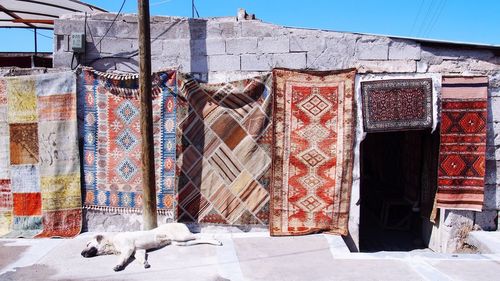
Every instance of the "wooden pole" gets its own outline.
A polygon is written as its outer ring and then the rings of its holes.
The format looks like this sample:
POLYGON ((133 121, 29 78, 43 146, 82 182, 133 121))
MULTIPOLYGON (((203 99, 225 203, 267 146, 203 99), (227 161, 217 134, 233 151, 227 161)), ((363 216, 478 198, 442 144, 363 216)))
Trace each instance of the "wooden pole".
POLYGON ((143 230, 149 230, 157 227, 156 189, 155 180, 154 153, 153 125, 152 106, 151 58, 150 31, 149 0, 138 0, 139 43, 139 62, 140 66, 139 75, 139 84, 141 107, 141 117, 142 153, 142 173, 143 203, 143 230))

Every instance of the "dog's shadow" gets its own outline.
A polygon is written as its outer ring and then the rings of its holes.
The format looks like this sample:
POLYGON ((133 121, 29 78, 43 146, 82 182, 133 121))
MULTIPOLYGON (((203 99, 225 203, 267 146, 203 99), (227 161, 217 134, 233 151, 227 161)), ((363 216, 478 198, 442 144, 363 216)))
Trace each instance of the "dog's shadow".
MULTIPOLYGON (((125 269, 126 267, 134 261, 135 261, 136 257, 135 259, 134 255, 131 255, 127 261, 123 264, 123 266, 121 270, 125 269)), ((146 252, 146 258, 145 256, 146 262, 148 257, 147 253, 146 252)))
MULTIPOLYGON (((145 260, 148 265, 146 268, 149 268, 148 258, 150 252, 154 252, 158 250, 162 249, 170 245, 163 245, 163 246, 152 249, 150 249, 146 251, 145 260)), ((135 251, 124 264, 122 270, 124 269, 130 264, 136 260, 135 255, 135 251)))
POLYGON ((168 246, 170 246, 173 244, 167 244, 169 245, 165 245, 151 249, 147 250, 146 252, 146 256, 147 258, 147 253, 154 252, 158 250, 162 249, 168 246))

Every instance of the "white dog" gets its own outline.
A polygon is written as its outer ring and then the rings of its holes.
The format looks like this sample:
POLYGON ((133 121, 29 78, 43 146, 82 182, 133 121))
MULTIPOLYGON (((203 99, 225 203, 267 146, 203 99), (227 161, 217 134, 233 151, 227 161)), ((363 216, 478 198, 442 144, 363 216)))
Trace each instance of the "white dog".
POLYGON ((220 241, 213 239, 209 239, 197 238, 194 234, 190 232, 186 225, 181 223, 166 223, 154 229, 147 231, 124 232, 113 235, 97 235, 90 241, 86 244, 86 248, 81 253, 82 256, 87 258, 102 255, 114 254, 119 255, 119 259, 118 263, 113 269, 116 271, 122 271, 133 254, 136 260, 146 268, 150 267, 146 259, 146 251, 163 247, 170 244, 182 246, 187 246, 199 244, 209 244, 219 246, 223 245, 220 241))

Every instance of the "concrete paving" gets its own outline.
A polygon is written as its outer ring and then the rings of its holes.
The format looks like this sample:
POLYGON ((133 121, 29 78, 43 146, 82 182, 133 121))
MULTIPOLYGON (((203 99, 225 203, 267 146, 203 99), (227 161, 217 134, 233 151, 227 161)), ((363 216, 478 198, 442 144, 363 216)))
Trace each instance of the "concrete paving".
POLYGON ((474 231, 469 234, 469 236, 466 242, 470 245, 474 246, 478 252, 486 254, 500 254, 500 231, 474 231))
POLYGON ((349 253, 341 237, 321 234, 298 237, 270 237, 266 231, 252 233, 216 233, 212 235, 223 242, 224 246, 199 245, 187 247, 169 246, 149 253, 148 258, 151 268, 145 269, 134 260, 122 272, 114 272, 112 268, 117 260, 117 256, 103 256, 92 258, 82 258, 80 252, 93 233, 85 233, 73 239, 0 239, 0 280, 200 280, 267 280, 403 280, 498 280, 500 269, 500 254, 464 254, 458 255, 434 253, 430 251, 359 253, 349 253))

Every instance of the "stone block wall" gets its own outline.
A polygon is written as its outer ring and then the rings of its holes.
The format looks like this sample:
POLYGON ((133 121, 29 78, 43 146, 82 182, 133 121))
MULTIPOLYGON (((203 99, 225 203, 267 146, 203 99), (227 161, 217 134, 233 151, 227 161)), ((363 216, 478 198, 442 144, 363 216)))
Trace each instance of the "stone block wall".
POLYGON ((47 73, 58 72, 59 70, 51 68, 39 67, 29 68, 7 67, 0 67, 0 77, 17 76, 31 75, 35 75, 47 73))
MULTIPOLYGON (((255 20, 238 20, 234 17, 195 19, 156 16, 151 18, 152 63, 153 71, 174 67, 181 71, 194 73, 202 80, 217 82, 238 79, 268 71, 275 67, 323 70, 357 68, 360 80, 368 74, 425 75, 485 75, 489 77, 489 106, 487 170, 484 212, 456 211, 445 211, 441 218, 439 239, 451 241, 466 229, 498 230, 498 215, 500 208, 500 47, 482 46, 406 39, 350 33, 283 27, 255 20)), ((55 21, 54 38, 54 67, 70 67, 72 57, 68 37, 73 32, 87 32, 87 53, 78 60, 99 70, 134 72, 138 70, 137 15, 120 15, 114 23, 115 14, 100 13, 91 15, 71 14, 55 21)), ((355 178, 351 211, 351 234, 357 242, 357 227, 359 223, 359 206, 354 205, 359 197, 359 178, 355 178)), ((451 245, 440 250, 451 251, 459 246, 451 245)))

